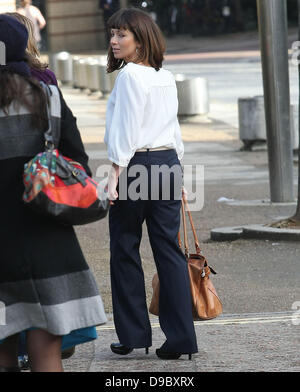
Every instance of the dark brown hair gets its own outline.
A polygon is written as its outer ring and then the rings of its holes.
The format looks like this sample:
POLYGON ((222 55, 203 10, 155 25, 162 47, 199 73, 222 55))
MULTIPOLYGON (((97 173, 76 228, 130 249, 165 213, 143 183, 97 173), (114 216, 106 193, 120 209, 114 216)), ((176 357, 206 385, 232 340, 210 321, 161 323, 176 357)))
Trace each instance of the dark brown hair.
MULTIPOLYGON (((108 26, 109 34, 111 29, 122 29, 131 31, 134 34, 135 40, 142 46, 138 51, 136 62, 143 62, 147 63, 158 71, 162 67, 163 57, 165 50, 165 41, 161 31, 149 14, 137 8, 128 8, 120 10, 110 17, 108 21, 108 26)), ((107 72, 109 73, 124 67, 127 63, 122 59, 115 59, 111 45, 108 52, 108 61, 107 72)))
POLYGON ((30 77, 22 77, 7 70, 0 70, 0 107, 7 115, 9 106, 13 103, 17 109, 22 106, 25 106, 32 115, 32 125, 34 128, 43 130, 47 124, 46 103, 47 103, 46 96, 38 81, 30 77))

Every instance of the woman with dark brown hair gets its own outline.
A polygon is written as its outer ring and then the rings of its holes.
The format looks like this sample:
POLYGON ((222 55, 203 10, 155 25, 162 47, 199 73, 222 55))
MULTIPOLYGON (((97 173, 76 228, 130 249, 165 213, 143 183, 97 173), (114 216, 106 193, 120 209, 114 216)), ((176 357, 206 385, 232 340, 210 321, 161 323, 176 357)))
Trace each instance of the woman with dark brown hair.
POLYGON ((166 342, 155 352, 161 359, 177 359, 183 354, 189 354, 190 360, 192 353, 197 353, 197 345, 193 321, 189 279, 186 260, 178 245, 177 236, 180 224, 180 215, 182 180, 182 171, 180 163, 184 150, 177 115, 178 106, 176 86, 173 75, 162 67, 165 44, 161 31, 149 15, 138 9, 131 8, 118 11, 108 20, 111 36, 108 58, 108 72, 120 70, 107 105, 106 131, 105 140, 108 150, 108 158, 113 163, 109 176, 108 188, 111 205, 109 219, 111 260, 111 278, 114 320, 119 343, 111 343, 111 350, 115 353, 123 355, 130 353, 135 348, 146 348, 146 353, 152 344, 151 327, 147 310, 144 279, 139 250, 142 234, 142 223, 146 221, 150 242, 160 281, 159 319, 162 330, 166 336, 166 342), (160 173, 156 175, 158 170, 170 172, 167 179, 160 173))

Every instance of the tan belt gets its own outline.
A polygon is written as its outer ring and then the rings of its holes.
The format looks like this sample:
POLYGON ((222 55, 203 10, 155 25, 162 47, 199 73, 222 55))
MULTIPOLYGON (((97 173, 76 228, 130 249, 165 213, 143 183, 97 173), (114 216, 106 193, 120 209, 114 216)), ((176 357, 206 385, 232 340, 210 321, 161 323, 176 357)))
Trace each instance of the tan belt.
POLYGON ((158 147, 154 148, 144 148, 136 150, 136 152, 145 152, 149 150, 149 151, 153 151, 168 150, 172 149, 174 148, 164 147, 158 147))

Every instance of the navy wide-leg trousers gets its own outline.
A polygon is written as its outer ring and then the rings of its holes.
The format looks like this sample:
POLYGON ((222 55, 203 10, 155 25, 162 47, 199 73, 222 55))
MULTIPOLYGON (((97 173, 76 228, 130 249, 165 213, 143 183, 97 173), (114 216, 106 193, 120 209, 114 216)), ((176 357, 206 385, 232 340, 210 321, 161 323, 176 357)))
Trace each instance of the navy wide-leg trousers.
POLYGON ((173 189, 174 179, 171 175, 170 184, 161 177, 158 185, 161 197, 157 200, 151 200, 151 187, 158 186, 151 182, 151 171, 154 166, 166 165, 170 167, 177 167, 182 175, 180 164, 175 150, 137 152, 131 160, 127 169, 126 176, 129 188, 138 177, 128 177, 128 171, 135 165, 142 165, 148 173, 148 200, 130 200, 130 193, 125 201, 121 199, 119 187, 119 198, 110 209, 109 217, 111 262, 111 279, 114 322, 119 340, 123 345, 134 348, 148 347, 152 345, 152 336, 146 301, 144 277, 139 251, 142 234, 142 224, 146 221, 149 238, 160 281, 159 318, 160 326, 166 337, 166 341, 161 348, 169 352, 194 353, 198 351, 192 315, 190 286, 186 259, 178 245, 177 236, 180 224, 180 214, 181 202, 171 190, 169 200, 163 200, 161 192, 166 183, 173 189))

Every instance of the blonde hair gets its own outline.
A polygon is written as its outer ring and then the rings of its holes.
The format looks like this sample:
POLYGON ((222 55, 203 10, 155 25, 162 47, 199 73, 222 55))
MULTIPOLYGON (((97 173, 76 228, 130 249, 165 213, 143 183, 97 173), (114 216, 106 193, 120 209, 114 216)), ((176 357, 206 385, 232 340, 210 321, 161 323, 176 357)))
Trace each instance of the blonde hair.
POLYGON ((37 45, 36 41, 34 37, 34 28, 33 24, 31 20, 25 16, 22 15, 17 12, 13 12, 11 13, 7 13, 5 14, 16 19, 25 26, 28 32, 28 41, 26 51, 26 59, 30 67, 33 68, 43 71, 47 69, 48 68, 48 64, 41 62, 40 57, 40 53, 37 47, 37 45))

